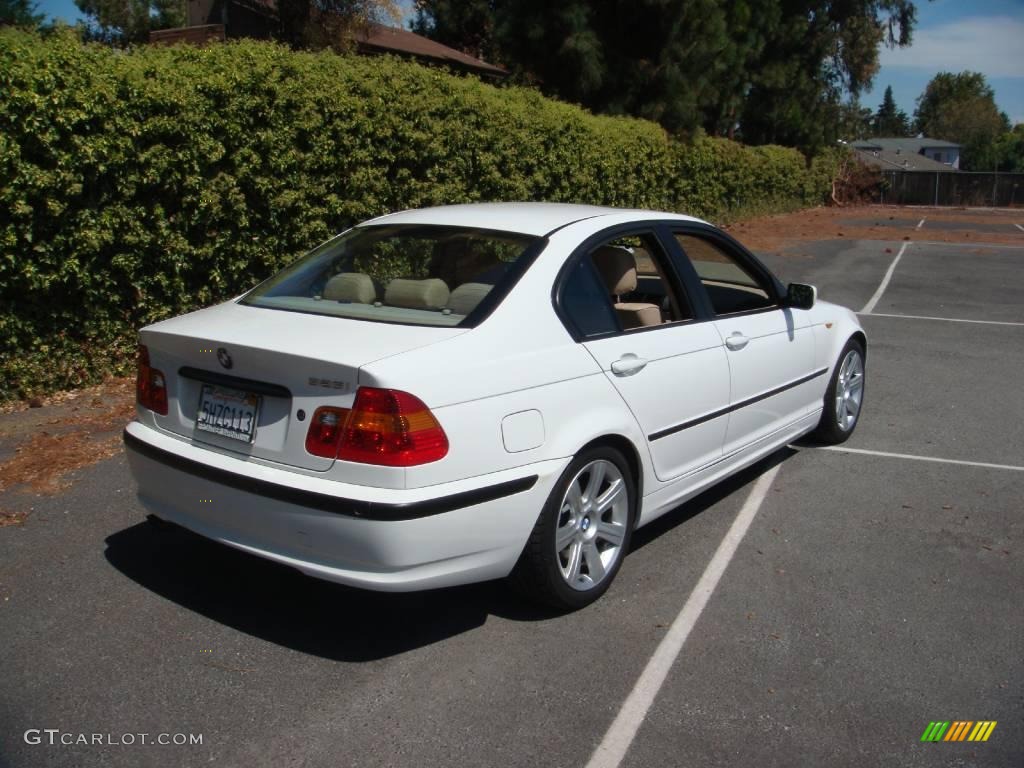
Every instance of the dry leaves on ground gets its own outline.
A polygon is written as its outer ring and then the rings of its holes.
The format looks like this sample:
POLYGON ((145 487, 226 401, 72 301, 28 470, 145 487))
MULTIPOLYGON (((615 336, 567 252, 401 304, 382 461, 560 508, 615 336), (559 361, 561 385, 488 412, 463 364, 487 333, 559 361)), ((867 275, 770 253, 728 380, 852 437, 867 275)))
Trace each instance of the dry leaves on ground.
MULTIPOLYGON (((9 423, 0 423, 0 437, 15 438, 13 454, 0 464, 0 493, 22 486, 37 494, 54 494, 67 487, 69 473, 115 455, 121 450, 120 429, 134 416, 133 385, 129 379, 114 379, 99 387, 93 387, 78 393, 60 393, 50 398, 47 404, 31 411, 31 415, 23 413, 11 413, 4 417, 9 423)), ((0 511, 0 526, 20 523, 24 514, 0 511)))

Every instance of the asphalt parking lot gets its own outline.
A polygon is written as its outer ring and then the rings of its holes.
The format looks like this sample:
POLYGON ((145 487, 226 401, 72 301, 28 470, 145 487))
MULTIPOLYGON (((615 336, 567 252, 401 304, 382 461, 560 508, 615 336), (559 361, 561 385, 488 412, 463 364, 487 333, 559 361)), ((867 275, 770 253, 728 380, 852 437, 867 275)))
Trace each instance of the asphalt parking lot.
POLYGON ((981 245, 988 223, 974 223, 978 244, 929 243, 916 213, 908 212, 889 241, 837 239, 803 244, 763 258, 785 279, 815 283, 821 297, 860 310, 869 339, 866 406, 856 436, 837 451, 796 444, 640 531, 616 583, 597 605, 567 616, 537 612, 494 583, 408 596, 365 593, 307 579, 290 570, 144 520, 122 454, 79 471, 67 492, 36 499, 25 523, 0 528, 0 766, 274 765, 279 766, 628 766, 1024 766, 1024 293, 1024 244, 981 245), (124 734, 201 734, 203 744, 47 744, 44 728, 126 742, 124 734), (987 742, 920 742, 925 726, 935 721, 998 721, 987 742), (39 729, 43 744, 26 743, 29 729, 39 729))

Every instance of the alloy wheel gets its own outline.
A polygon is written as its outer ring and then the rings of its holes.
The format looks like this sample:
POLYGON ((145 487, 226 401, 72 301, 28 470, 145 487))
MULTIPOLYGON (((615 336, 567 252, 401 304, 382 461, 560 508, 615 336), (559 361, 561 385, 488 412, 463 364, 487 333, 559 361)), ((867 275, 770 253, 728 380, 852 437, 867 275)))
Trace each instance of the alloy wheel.
POLYGON ((840 429, 848 433, 856 423, 861 407, 864 388, 864 367, 862 358, 858 350, 852 349, 847 352, 841 364, 835 390, 835 411, 837 423, 840 429))
POLYGON ((581 591, 593 589, 603 581, 621 556, 629 519, 630 500, 628 487, 621 471, 614 463, 604 459, 599 459, 586 464, 572 479, 561 502, 555 534, 555 547, 559 570, 563 579, 572 588, 581 591))

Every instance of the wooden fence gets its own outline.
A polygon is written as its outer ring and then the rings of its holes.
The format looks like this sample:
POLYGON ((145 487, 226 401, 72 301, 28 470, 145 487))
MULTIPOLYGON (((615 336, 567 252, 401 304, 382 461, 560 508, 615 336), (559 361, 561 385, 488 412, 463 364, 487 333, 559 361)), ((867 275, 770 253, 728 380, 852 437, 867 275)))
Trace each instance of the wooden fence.
POLYGON ((883 171, 879 202, 887 204, 910 205, 1003 207, 1024 205, 1024 173, 933 172, 929 171, 883 171))

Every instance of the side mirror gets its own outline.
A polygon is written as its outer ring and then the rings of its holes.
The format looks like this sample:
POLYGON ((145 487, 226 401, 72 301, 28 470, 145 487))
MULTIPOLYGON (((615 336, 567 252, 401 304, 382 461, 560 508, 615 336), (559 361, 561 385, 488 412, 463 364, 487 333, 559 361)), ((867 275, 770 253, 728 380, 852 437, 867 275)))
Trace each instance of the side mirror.
POLYGON ((814 306, 817 298, 817 290, 815 286, 806 284, 794 283, 790 283, 787 288, 786 302, 786 306, 799 309, 808 310, 814 306))

